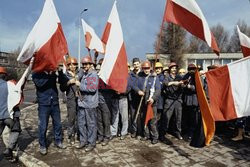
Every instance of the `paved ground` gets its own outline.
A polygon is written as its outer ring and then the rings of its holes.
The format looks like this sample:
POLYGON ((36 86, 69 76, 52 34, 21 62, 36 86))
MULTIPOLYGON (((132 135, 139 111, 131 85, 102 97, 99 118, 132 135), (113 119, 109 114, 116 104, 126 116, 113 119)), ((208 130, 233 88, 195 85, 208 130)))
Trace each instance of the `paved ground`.
MULTIPOLYGON (((153 145, 149 142, 144 142, 139 140, 133 139, 128 136, 122 141, 117 138, 114 139, 106 146, 97 145, 94 151, 90 153, 85 153, 84 150, 78 150, 71 146, 70 146, 65 150, 56 149, 53 145, 53 138, 51 120, 50 122, 48 134, 49 148, 47 156, 41 156, 38 151, 39 147, 37 138, 38 134, 37 123, 37 105, 31 105, 31 103, 35 98, 32 91, 27 91, 25 92, 31 96, 27 96, 26 103, 21 107, 27 107, 22 110, 21 122, 23 130, 20 140, 21 150, 23 151, 20 156, 20 161, 27 166, 54 166, 58 167, 79 166, 89 166, 93 167, 110 166, 146 166, 150 167, 181 166, 205 166, 209 167, 240 166, 250 167, 250 137, 244 139, 246 140, 239 142, 233 142, 229 140, 232 134, 230 130, 227 129, 223 130, 223 135, 217 135, 209 147, 198 149, 189 146, 189 143, 183 140, 178 140, 168 134, 167 138, 169 139, 168 144, 160 143, 153 145)), ((64 134, 66 135, 66 105, 61 103, 61 109, 64 134)), ((0 146, 0 166, 22 166, 22 163, 15 164, 11 164, 3 160, 2 151, 0 146)))

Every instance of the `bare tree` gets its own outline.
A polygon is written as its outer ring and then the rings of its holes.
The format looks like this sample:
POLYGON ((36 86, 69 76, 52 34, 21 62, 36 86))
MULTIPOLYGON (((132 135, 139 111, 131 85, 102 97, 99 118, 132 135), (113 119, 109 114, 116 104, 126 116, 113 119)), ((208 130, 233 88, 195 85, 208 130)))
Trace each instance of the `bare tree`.
POLYGON ((226 52, 228 47, 229 39, 229 32, 226 30, 225 29, 219 22, 217 25, 212 27, 211 30, 211 31, 213 34, 215 38, 219 48, 220 48, 220 52, 226 52))
POLYGON ((156 53, 165 54, 170 54, 170 61, 174 61, 175 62, 180 66, 184 65, 183 64, 183 54, 186 50, 187 49, 186 42, 186 31, 182 28, 179 26, 175 25, 171 23, 165 23, 163 26, 162 31, 161 38, 159 41, 160 36, 160 32, 157 36, 156 41, 154 47, 155 47, 155 51, 156 53))

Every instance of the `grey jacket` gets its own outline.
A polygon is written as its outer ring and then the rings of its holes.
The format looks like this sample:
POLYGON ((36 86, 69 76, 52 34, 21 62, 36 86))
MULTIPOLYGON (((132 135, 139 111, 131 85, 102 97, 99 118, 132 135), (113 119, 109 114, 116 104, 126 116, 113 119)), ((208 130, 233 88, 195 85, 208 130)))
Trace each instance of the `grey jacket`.
POLYGON ((7 106, 8 100, 8 89, 7 82, 1 79, 0 80, 0 93, 1 91, 0 100, 0 119, 3 119, 10 118, 10 116, 8 110, 8 104, 7 106))
POLYGON ((82 99, 78 99, 78 106, 84 108, 88 108, 88 109, 92 108, 96 108, 98 105, 98 83, 99 79, 97 74, 96 71, 90 71, 87 73, 83 73, 82 77, 81 78, 80 90, 82 97, 82 99))

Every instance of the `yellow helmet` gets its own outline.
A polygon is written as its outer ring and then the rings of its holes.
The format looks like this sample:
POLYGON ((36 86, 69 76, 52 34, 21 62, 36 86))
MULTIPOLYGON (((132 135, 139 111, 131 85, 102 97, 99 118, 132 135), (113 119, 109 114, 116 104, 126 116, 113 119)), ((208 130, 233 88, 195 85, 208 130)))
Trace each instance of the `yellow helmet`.
POLYGON ((156 62, 155 67, 156 68, 163 68, 163 67, 162 63, 158 62, 156 62))
POLYGON ((179 70, 179 73, 186 73, 186 70, 182 68, 179 70))

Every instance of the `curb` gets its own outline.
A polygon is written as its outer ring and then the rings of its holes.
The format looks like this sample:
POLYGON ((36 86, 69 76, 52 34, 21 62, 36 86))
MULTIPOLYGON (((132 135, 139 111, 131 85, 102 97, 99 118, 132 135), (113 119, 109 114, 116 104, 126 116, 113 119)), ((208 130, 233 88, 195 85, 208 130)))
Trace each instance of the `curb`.
MULTIPOLYGON (((49 165, 42 161, 29 154, 24 151, 19 151, 18 155, 19 155, 18 157, 19 161, 25 165, 27 167, 49 167, 49 165)), ((34 104, 30 106, 28 106, 26 107, 21 110, 21 112, 29 109, 39 104, 34 104)), ((25 119, 26 115, 26 113, 24 116, 25 119)))

